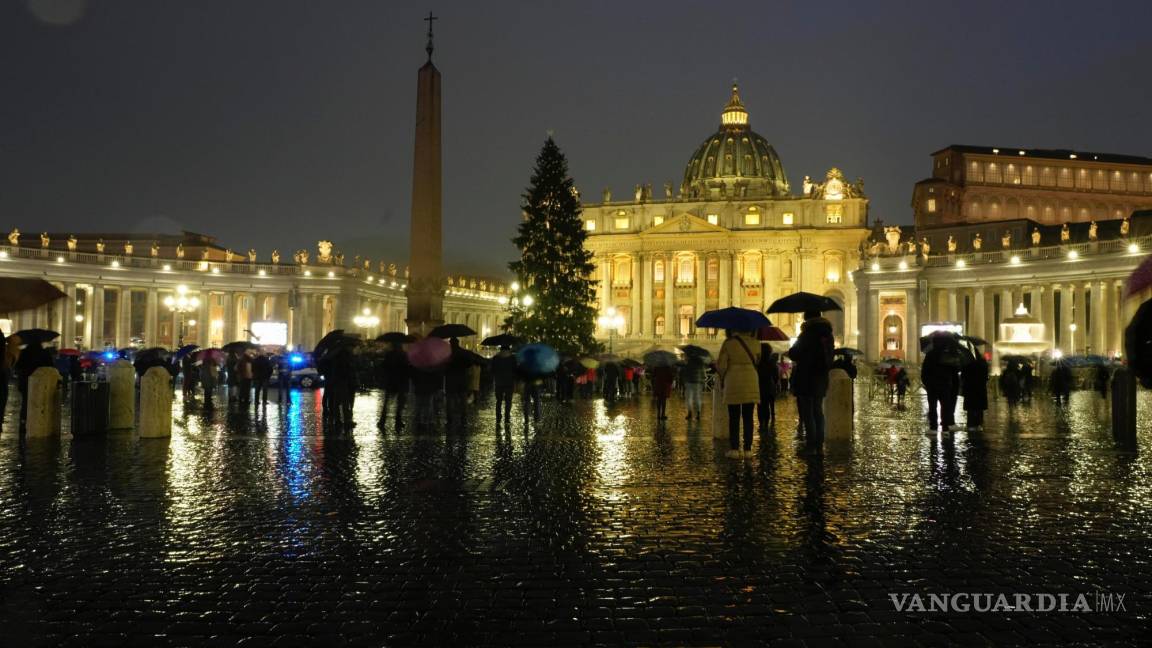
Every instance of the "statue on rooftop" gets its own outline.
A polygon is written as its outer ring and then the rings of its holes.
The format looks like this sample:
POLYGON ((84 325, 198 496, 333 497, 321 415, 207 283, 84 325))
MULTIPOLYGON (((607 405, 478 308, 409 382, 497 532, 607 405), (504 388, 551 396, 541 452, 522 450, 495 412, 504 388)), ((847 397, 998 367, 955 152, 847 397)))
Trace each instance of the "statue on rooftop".
POLYGON ((160 249, 158 242, 153 241, 150 248, 150 256, 154 258, 158 257, 160 249))
POLYGON ((124 244, 124 254, 127 256, 131 256, 134 251, 134 246, 131 241, 126 241, 124 244))
POLYGON ((280 254, 278 249, 274 249, 271 254, 271 264, 279 264, 280 260, 280 254))
POLYGON ((982 236, 978 231, 972 241, 972 246, 975 251, 980 251, 982 247, 982 236))
POLYGON ((1094 241, 1098 240, 1098 226, 1095 220, 1092 220, 1089 227, 1089 240, 1094 241))
POLYGON ((1061 243, 1066 243, 1070 241, 1070 231, 1068 223, 1064 223, 1061 230, 1060 239, 1061 243))
POLYGON ((102 254, 105 250, 105 244, 102 238, 99 238, 95 245, 97 253, 101 253, 102 254))
POLYGON ((78 239, 74 235, 70 235, 67 241, 67 249, 72 252, 76 251, 78 244, 78 239))
POLYGON ((11 246, 18 246, 19 244, 20 232, 18 228, 14 228, 8 236, 8 241, 11 246))
POLYGON ((185 252, 182 243, 178 243, 176 250, 176 255, 177 259, 183 259, 185 256, 185 252))
POLYGON ((321 240, 317 242, 318 255, 317 259, 319 263, 330 263, 332 259, 332 252, 333 246, 331 241, 325 240, 321 240))
POLYGON ((40 236, 41 248, 47 249, 50 245, 50 239, 45 231, 40 236))
POLYGON ((253 264, 257 262, 257 251, 253 248, 249 248, 248 253, 247 251, 248 262, 253 264))
POLYGON ((957 249, 957 243, 953 235, 949 235, 947 243, 947 251, 950 253, 955 253, 957 249))
POLYGON ((602 202, 607 203, 611 202, 612 196, 611 189, 606 187, 602 192, 602 202))
POLYGON ((1122 221, 1120 228, 1120 235, 1123 237, 1127 237, 1129 233, 1130 227, 1130 221, 1128 216, 1125 216, 1122 221))
POLYGON ((1012 235, 1010 230, 1005 230, 1001 238, 1002 244, 1002 249, 1008 249, 1011 247, 1011 243, 1012 235))
POLYGON ((1038 227, 1034 227, 1034 229, 1031 235, 1032 245, 1035 246, 1039 246, 1041 242, 1041 233, 1038 227))

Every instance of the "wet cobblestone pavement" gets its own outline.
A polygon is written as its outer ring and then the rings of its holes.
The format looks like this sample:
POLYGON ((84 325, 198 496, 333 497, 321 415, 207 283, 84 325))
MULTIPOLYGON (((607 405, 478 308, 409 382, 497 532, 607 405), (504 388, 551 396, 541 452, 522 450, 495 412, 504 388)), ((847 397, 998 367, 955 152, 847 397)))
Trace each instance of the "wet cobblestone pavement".
POLYGON ((905 413, 861 393, 855 442, 812 458, 797 451, 794 408, 781 400, 779 424, 758 438, 752 459, 728 460, 706 426, 685 422, 677 401, 665 428, 654 426, 648 402, 548 404, 539 428, 526 431, 515 413, 512 432, 497 434, 491 411, 480 411, 466 431, 432 434, 376 430, 377 395, 359 397, 353 433, 324 435, 316 431, 318 404, 312 393, 296 393, 288 407, 270 403, 264 417, 177 404, 172 439, 140 441, 129 434, 23 443, 6 428, 0 444, 0 646, 101 646, 700 645, 875 646, 1056 644, 1115 645, 1147 643, 1152 576, 1149 394, 1141 394, 1140 454, 1115 450, 1108 430, 1106 405, 1093 393, 1077 392, 1067 412, 1044 402, 1014 412, 994 401, 986 432, 926 436, 915 397, 905 413), (1124 593, 1124 612, 897 612, 889 593, 1124 593))

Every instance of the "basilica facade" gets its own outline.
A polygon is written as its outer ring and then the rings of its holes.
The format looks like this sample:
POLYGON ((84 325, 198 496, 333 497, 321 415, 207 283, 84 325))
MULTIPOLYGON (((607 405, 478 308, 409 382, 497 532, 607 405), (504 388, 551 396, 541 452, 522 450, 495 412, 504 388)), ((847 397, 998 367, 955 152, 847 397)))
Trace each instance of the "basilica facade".
MULTIPOLYGON (((696 328, 695 321, 705 311, 731 306, 763 310, 776 298, 800 290, 830 296, 843 306, 843 313, 830 313, 839 344, 855 345, 856 295, 848 272, 859 264, 861 245, 869 235, 868 206, 861 179, 851 183, 834 167, 815 181, 806 176, 800 193, 793 193, 779 156, 765 138, 751 129, 749 115, 734 85, 731 97, 722 112, 718 129, 704 140, 688 160, 680 186, 665 183, 662 197, 654 197, 651 185, 638 185, 627 200, 614 199, 606 189, 601 203, 583 205, 588 250, 593 253, 598 284, 599 337, 627 354, 650 346, 689 343, 718 346, 718 331, 696 328)), ((798 331, 799 315, 773 315, 773 322, 792 335, 798 331)))

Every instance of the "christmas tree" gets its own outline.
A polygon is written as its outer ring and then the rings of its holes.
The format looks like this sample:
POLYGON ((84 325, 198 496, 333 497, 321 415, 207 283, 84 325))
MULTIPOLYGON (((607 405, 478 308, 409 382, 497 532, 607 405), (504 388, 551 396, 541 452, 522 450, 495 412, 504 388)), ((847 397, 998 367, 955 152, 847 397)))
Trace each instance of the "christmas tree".
POLYGON ((552 345, 563 355, 595 351, 600 347, 594 338, 594 316, 595 281, 588 279, 594 268, 591 253, 583 247, 587 235, 583 226, 579 197, 568 171, 567 160, 550 136, 537 159, 530 186, 522 196, 523 221, 513 242, 521 251, 521 259, 508 265, 518 278, 520 289, 513 301, 511 315, 505 320, 505 328, 518 336, 552 345))

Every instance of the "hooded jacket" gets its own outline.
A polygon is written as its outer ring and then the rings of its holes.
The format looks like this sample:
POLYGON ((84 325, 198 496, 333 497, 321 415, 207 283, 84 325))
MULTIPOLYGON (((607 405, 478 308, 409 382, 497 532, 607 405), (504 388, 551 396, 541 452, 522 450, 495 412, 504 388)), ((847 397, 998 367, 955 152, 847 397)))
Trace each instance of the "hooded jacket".
POLYGON ((791 391, 797 396, 822 398, 826 395, 829 381, 828 374, 832 365, 832 353, 834 346, 834 336, 830 321, 821 316, 803 322, 797 341, 788 352, 788 357, 795 362, 790 381, 791 391))

